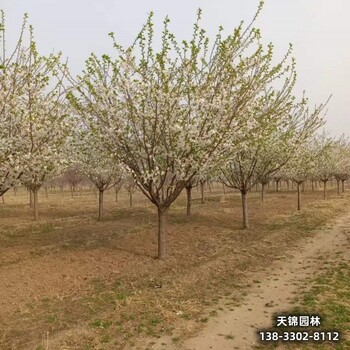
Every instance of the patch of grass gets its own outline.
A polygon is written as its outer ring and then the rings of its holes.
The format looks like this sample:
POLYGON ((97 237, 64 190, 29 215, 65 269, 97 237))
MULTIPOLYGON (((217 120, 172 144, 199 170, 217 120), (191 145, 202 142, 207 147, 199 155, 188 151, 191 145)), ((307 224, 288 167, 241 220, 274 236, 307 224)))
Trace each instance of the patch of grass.
POLYGON ((57 321, 57 315, 50 315, 47 317, 47 321, 50 323, 53 323, 57 321))
POLYGON ((231 334, 227 335, 226 335, 223 337, 227 340, 233 340, 234 338, 235 337, 231 334))
POLYGON ((111 326, 112 322, 107 320, 96 320, 92 322, 91 325, 93 327, 105 329, 109 328, 111 326))
POLYGON ((171 339, 173 343, 177 343, 182 339, 178 336, 174 336, 176 337, 172 337, 172 339, 171 339))
POLYGON ((107 343, 111 341, 111 338, 109 334, 107 334, 103 336, 100 341, 102 342, 100 343, 107 343))
MULTIPOLYGON (((299 303, 287 314, 292 315, 302 314, 303 315, 317 315, 321 317, 321 326, 316 328, 319 332, 338 331, 341 333, 341 342, 329 342, 325 343, 319 342, 298 343, 298 349, 346 350, 350 349, 350 265, 345 263, 340 262, 336 264, 327 264, 327 270, 322 270, 322 274, 313 280, 308 281, 312 284, 311 290, 295 299, 299 303)), ((290 328, 288 327, 283 330, 298 331, 316 330, 315 328, 290 328)), ((280 349, 295 349, 295 343, 285 343, 280 349)), ((272 349, 274 345, 264 344, 257 347, 259 349, 267 348, 272 349)))
POLYGON ((214 317, 216 317, 218 314, 217 310, 213 310, 209 312, 209 316, 214 317))

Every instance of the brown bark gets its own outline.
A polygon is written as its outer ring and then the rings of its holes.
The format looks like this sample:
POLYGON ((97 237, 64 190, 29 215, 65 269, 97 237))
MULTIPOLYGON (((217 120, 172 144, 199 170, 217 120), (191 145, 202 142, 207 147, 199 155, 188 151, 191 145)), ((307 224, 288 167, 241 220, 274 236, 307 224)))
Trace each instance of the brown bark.
POLYGON ((297 186, 297 210, 299 211, 301 208, 301 197, 300 188, 300 184, 298 181, 297 186))
POLYGON ((345 180, 342 180, 342 191, 344 194, 345 190, 345 180))
POLYGON ((99 190, 99 211, 98 220, 101 220, 103 216, 104 206, 103 208, 104 200, 104 191, 100 189, 99 190))
POLYGON ((265 196, 265 185, 266 184, 262 183, 261 194, 261 201, 264 202, 265 196))
POLYGON ((224 183, 222 183, 223 189, 224 196, 226 193, 226 187, 224 183))
POLYGON ((115 200, 117 204, 118 202, 118 195, 120 190, 121 190, 123 182, 121 181, 123 180, 119 180, 118 183, 117 182, 114 186, 115 194, 115 200))
POLYGON ((336 179, 337 185, 337 194, 340 195, 340 179, 336 179))
POLYGON ((166 226, 166 209, 164 208, 158 207, 158 259, 162 259, 166 258, 167 253, 166 226))
POLYGON ((191 195, 192 187, 186 187, 187 203, 187 216, 190 216, 191 214, 191 195))
POLYGON ((117 204, 118 202, 118 196, 120 189, 120 188, 115 187, 115 200, 117 204))
POLYGON ((33 189, 33 199, 34 215, 34 221, 37 221, 39 216, 38 213, 38 189, 33 189))
POLYGON ((248 229, 249 227, 248 211, 247 208, 247 195, 246 191, 241 191, 242 204, 243 222, 243 229, 248 229))
POLYGON ((323 193, 324 192, 323 198, 325 201, 326 197, 326 187, 327 181, 323 181, 324 189, 323 193))
POLYGON ((201 197, 201 202, 203 205, 205 201, 204 200, 204 182, 200 182, 201 197))

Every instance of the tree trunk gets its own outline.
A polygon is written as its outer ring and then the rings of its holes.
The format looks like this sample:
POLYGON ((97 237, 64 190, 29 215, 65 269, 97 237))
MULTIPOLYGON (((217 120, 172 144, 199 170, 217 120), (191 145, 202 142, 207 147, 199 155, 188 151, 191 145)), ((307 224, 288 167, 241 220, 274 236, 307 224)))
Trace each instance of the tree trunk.
POLYGON ((299 211, 301 208, 301 199, 300 188, 300 184, 298 181, 297 186, 297 210, 299 211))
POLYGON ((115 188, 115 200, 117 204, 118 202, 118 197, 119 189, 115 188))
POLYGON ((261 201, 264 202, 265 189, 265 185, 266 184, 262 183, 261 194, 261 201))
POLYGON ((33 191, 31 190, 29 190, 29 205, 32 209, 33 205, 33 191))
POLYGON ((5 200, 4 195, 1 195, 2 200, 2 204, 5 204, 5 200))
POLYGON ((222 182, 223 190, 224 195, 226 195, 226 193, 225 184, 223 183, 222 182))
POLYGON ((133 206, 133 202, 132 193, 130 190, 129 195, 129 204, 131 208, 133 206))
POLYGON ((312 191, 314 191, 315 190, 314 185, 314 180, 311 180, 312 191))
POLYGON ((287 182, 287 190, 289 190, 289 185, 290 187, 289 181, 288 179, 287 182))
POLYGON ((327 181, 323 181, 324 187, 324 194, 323 198, 325 201, 326 197, 326 185, 327 181))
POLYGON ((162 259, 166 258, 167 247, 166 234, 166 209, 158 207, 158 259, 162 259))
POLYGON ((276 192, 279 192, 279 184, 280 180, 276 180, 276 192))
POLYGON ((342 191, 344 194, 345 190, 345 180, 342 180, 342 191))
POLYGON ((104 195, 104 191, 100 189, 99 190, 99 211, 98 220, 101 220, 103 216, 103 211, 104 207, 103 209, 104 195))
POLYGON ((37 221, 38 219, 38 189, 34 189, 33 192, 33 199, 34 215, 34 221, 37 221))
POLYGON ((249 223, 247 207, 247 192, 245 191, 241 191, 242 204, 243 220, 243 229, 248 229, 249 227, 249 223))
POLYGON ((202 182, 200 182, 201 197, 201 203, 204 204, 204 183, 202 182))
POLYGON ((191 214, 191 195, 192 187, 186 187, 187 203, 187 216, 190 216, 191 214))
POLYGON ((337 194, 340 195, 340 180, 338 179, 336 179, 337 185, 337 194))

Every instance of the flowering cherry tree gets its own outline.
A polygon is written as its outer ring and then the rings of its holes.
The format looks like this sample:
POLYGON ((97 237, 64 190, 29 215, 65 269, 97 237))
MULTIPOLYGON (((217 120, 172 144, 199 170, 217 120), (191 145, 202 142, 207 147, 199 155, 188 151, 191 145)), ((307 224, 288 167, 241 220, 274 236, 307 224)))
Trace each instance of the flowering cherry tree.
POLYGON ((326 194, 327 184, 331 179, 334 175, 334 172, 336 168, 337 159, 336 157, 337 153, 335 152, 336 146, 335 140, 331 138, 324 132, 315 139, 315 147, 320 151, 316 159, 314 171, 315 171, 315 177, 323 183, 323 198, 326 199, 326 194))
POLYGON ((66 162, 63 151, 72 126, 65 101, 66 91, 63 82, 67 72, 66 66, 61 63, 61 54, 56 55, 52 54, 47 57, 39 55, 33 36, 33 29, 30 25, 28 32, 29 36, 27 47, 22 43, 26 22, 24 22, 21 35, 14 53, 9 59, 5 59, 2 67, 1 84, 4 84, 1 94, 6 96, 0 98, 2 110, 1 115, 2 122, 0 142, 0 158, 5 157, 1 164, 1 175, 0 190, 3 194, 15 181, 21 177, 33 194, 34 214, 35 221, 38 217, 38 191, 42 185, 50 176, 54 176, 66 162), (5 139, 3 130, 9 134, 5 139))
POLYGON ((340 193, 340 181, 342 184, 342 192, 346 191, 345 190, 345 181, 349 179, 350 175, 350 146, 349 139, 342 135, 335 143, 334 151, 336 160, 334 172, 334 176, 337 182, 337 190, 338 196, 340 193))
POLYGON ((317 163, 317 159, 320 155, 322 151, 318 146, 315 138, 311 138, 304 143, 302 147, 298 148, 286 165, 282 168, 282 172, 284 173, 286 177, 296 183, 297 187, 297 209, 300 210, 301 208, 301 191, 300 187, 308 180, 312 179, 315 175, 315 168, 317 163))
POLYGON ((118 195, 123 185, 125 179, 124 178, 123 173, 121 176, 117 178, 114 184, 115 196, 115 200, 118 204, 118 195))
POLYGON ((44 182, 49 178, 56 175, 67 163, 64 153, 68 136, 72 127, 72 122, 69 117, 67 106, 65 102, 65 88, 63 84, 63 80, 66 73, 65 66, 60 63, 61 54, 45 57, 39 55, 36 48, 36 44, 33 39, 31 28, 29 48, 24 51, 27 60, 25 65, 21 67, 22 73, 25 77, 25 81, 20 98, 21 114, 20 134, 22 139, 21 151, 26 155, 26 164, 23 170, 22 180, 26 182, 26 186, 33 192, 34 219, 38 220, 38 192, 44 182))
POLYGON ((111 159, 107 151, 98 144, 95 134, 91 132, 91 130, 80 124, 77 124, 74 138, 70 146, 71 159, 80 173, 84 174, 93 184, 97 189, 99 194, 98 199, 98 220, 103 219, 104 205, 104 195, 105 191, 111 188, 116 184, 120 182, 122 177, 122 171, 120 166, 111 159))
POLYGON ((76 90, 69 97, 78 114, 99 134, 101 144, 112 152, 116 160, 122 162, 135 180, 139 188, 158 209, 158 258, 166 257, 166 241, 165 218, 170 206, 189 182, 200 170, 213 168, 228 149, 238 146, 246 136, 244 126, 248 121, 245 111, 247 107, 265 88, 276 77, 287 69, 283 64, 272 65, 273 45, 264 48, 260 41, 260 32, 250 25, 244 29, 242 24, 225 38, 221 27, 213 46, 198 23, 201 15, 199 11, 192 39, 179 44, 169 29, 169 19, 165 18, 160 51, 155 51, 153 43, 154 37, 152 14, 132 45, 126 49, 117 44, 111 32, 117 57, 113 59, 106 54, 99 58, 92 54, 86 62, 86 69, 75 81, 76 90))
POLYGON ((198 180, 197 176, 194 176, 191 180, 187 182, 185 186, 186 192, 186 198, 187 202, 186 209, 187 216, 190 216, 191 214, 192 196, 192 191, 193 187, 197 186, 198 180))
POLYGON ((27 16, 24 17, 21 33, 14 51, 8 54, 6 47, 5 33, 5 16, 3 11, 0 11, 0 197, 13 186, 14 186, 23 173, 23 166, 27 157, 21 148, 24 141, 21 136, 22 129, 21 124, 23 118, 21 112, 21 97, 25 83, 25 78, 22 69, 26 62, 26 55, 22 45, 24 33, 27 29, 27 16))
POLYGON ((282 180, 286 179, 286 176, 283 170, 283 168, 280 168, 278 171, 273 174, 273 178, 275 182, 276 190, 276 192, 279 192, 280 190, 280 184, 282 180))
POLYGON ((240 149, 229 152, 224 165, 220 166, 222 180, 226 186, 240 190, 242 196, 243 228, 249 228, 246 197, 249 190, 258 182, 262 182, 262 200, 264 193, 264 185, 268 182, 269 178, 291 159, 297 150, 323 123, 323 118, 321 114, 325 104, 321 104, 312 111, 307 106, 307 100, 304 96, 300 102, 296 102, 292 92, 295 82, 294 66, 290 76, 285 78, 285 82, 280 90, 271 90, 257 99, 246 112, 252 125, 247 137, 242 143, 240 149))
POLYGON ((133 205, 133 194, 136 190, 137 189, 135 180, 134 179, 132 176, 127 176, 124 181, 124 187, 128 193, 129 195, 129 206, 132 207, 133 205))
POLYGON ((199 170, 195 176, 191 178, 191 180, 187 182, 186 187, 185 185, 187 203, 186 210, 187 216, 190 216, 191 214, 192 195, 192 191, 193 187, 198 186, 200 186, 201 200, 202 205, 204 202, 204 187, 205 183, 208 183, 209 179, 209 173, 204 173, 203 171, 199 170))

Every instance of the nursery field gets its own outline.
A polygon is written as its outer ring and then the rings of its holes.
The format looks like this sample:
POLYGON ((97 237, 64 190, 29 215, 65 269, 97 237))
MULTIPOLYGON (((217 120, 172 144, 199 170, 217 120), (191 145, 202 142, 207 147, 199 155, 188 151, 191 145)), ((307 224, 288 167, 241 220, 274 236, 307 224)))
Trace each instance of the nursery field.
POLYGON ((350 144, 346 88, 347 57, 341 35, 348 32, 339 16, 350 11, 332 11, 345 6, 298 5, 293 9, 259 0, 214 5, 198 3, 175 4, 98 2, 94 5, 68 3, 46 8, 38 3, 0 6, 0 350, 206 350, 293 349, 350 350, 350 144), (332 47, 331 56, 325 55, 324 47, 332 47))
POLYGON ((328 198, 324 201, 322 191, 306 189, 303 194, 303 210, 296 212, 296 194, 294 190, 269 191, 262 204, 259 191, 250 193, 248 199, 251 224, 248 230, 241 230, 241 200, 238 193, 227 190, 224 202, 221 186, 215 184, 205 194, 205 203, 201 204, 199 191, 193 190, 192 216, 186 216, 186 194, 181 195, 172 207, 167 219, 167 226, 169 250, 167 259, 157 260, 157 220, 156 211, 139 191, 134 194, 133 207, 129 207, 129 199, 126 192, 122 190, 117 203, 113 190, 106 194, 104 220, 97 221, 97 198, 91 190, 83 190, 72 197, 69 191, 40 192, 40 220, 34 223, 26 189, 20 188, 15 195, 13 190, 6 194, 5 204, 0 204, 0 320, 0 349, 41 349, 152 349, 158 338, 168 337, 175 348, 179 348, 182 341, 193 336, 207 325, 207 321, 224 311, 234 310, 256 282, 252 276, 257 273, 267 275, 271 264, 286 257, 300 241, 314 235, 316 230, 331 225, 334 219, 350 210, 350 198, 347 194, 337 195, 335 189, 329 189, 328 198))

